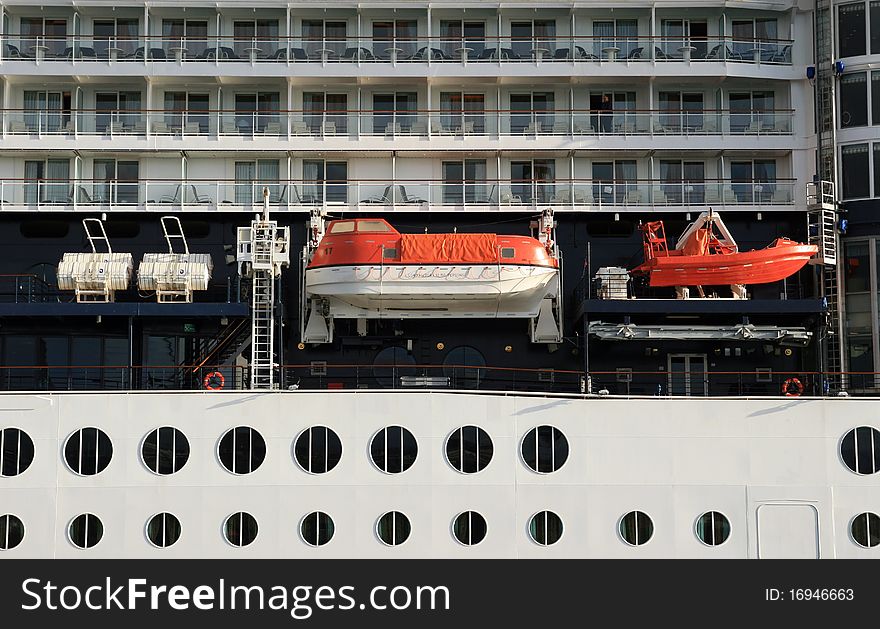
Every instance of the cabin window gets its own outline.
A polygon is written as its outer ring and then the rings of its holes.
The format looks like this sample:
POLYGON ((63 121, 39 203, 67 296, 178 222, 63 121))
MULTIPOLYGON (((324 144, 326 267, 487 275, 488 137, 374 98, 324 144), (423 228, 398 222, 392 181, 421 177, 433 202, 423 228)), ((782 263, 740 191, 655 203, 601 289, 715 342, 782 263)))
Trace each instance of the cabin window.
POLYGON ((850 530, 853 540, 859 545, 865 548, 872 548, 880 544, 880 516, 871 512, 865 512, 856 516, 852 521, 850 526, 850 530))
POLYGON ((399 256, 396 248, 385 248, 383 251, 383 259, 395 259, 399 256))
POLYGON ((382 429, 372 437, 370 448, 370 455, 374 464, 380 470, 386 473, 402 473, 411 467, 415 461, 418 453, 417 441, 411 432, 402 426, 389 426, 382 429))
POLYGON ((227 541, 234 546, 241 547, 249 545, 256 539, 258 532, 258 525, 256 519, 250 514, 246 512, 239 512, 229 516, 224 523, 224 536, 227 541))
POLYGON ((647 543, 652 537, 654 530, 653 522, 649 516, 643 512, 639 511, 631 511, 622 517, 619 524, 619 533, 624 542, 632 546, 638 546, 647 543))
POLYGON ((515 254, 515 249, 512 247, 501 247, 501 257, 505 259, 510 259, 514 258, 515 254))
POLYGON ((85 427, 71 434, 65 442, 64 451, 65 460, 70 470, 76 474, 86 476, 98 474, 108 466, 111 460, 113 450, 110 438, 100 429, 93 427, 85 427))
POLYGON ((391 231, 390 227, 384 221, 378 220, 361 220, 357 222, 357 232, 379 232, 386 233, 391 231))
POLYGON ((841 128, 864 126, 868 125, 867 73, 863 72, 844 74, 839 80, 840 100, 840 124, 841 128))
POLYGON ((400 512, 392 511, 386 513, 379 518, 376 525, 376 532, 381 542, 389 546, 394 546, 404 543, 408 538, 411 532, 411 525, 407 516, 400 512))
POLYGON ((0 515, 0 550, 8 550, 14 548, 20 544, 24 537, 24 526, 21 520, 17 516, 10 514, 0 515))
POLYGON ((719 512, 715 511, 711 511, 703 514, 697 519, 695 526, 695 532, 699 540, 709 546, 716 546, 724 543, 728 538, 730 534, 730 524, 726 516, 719 512))
POLYGON ((867 27, 864 2, 858 2, 838 5, 838 50, 841 57, 859 56, 866 54, 867 27))
POLYGON ((142 459, 147 468, 152 472, 159 475, 168 475, 178 472, 187 462, 190 452, 189 442, 184 434, 179 430, 173 427, 165 426, 156 429, 148 434, 142 445, 142 459))
POLYGON ((862 426, 853 429, 846 433, 840 444, 840 454, 843 461, 850 470, 861 475, 869 475, 880 471, 880 431, 872 427, 862 426))
POLYGON ((83 549, 87 549, 93 547, 99 543, 103 536, 103 525, 100 519, 96 515, 89 513, 85 513, 78 516, 71 521, 68 528, 68 537, 71 543, 77 547, 83 549))
POLYGON ((458 542, 464 545, 469 546, 478 544, 485 538, 487 531, 487 524, 485 518, 479 513, 475 511, 467 511, 458 515, 454 520, 452 526, 453 535, 458 542))
POLYGON ((522 440, 521 452, 524 463, 532 470, 539 473, 549 473, 554 472, 561 468, 568 458, 569 450, 567 439, 561 431, 553 426, 543 425, 531 429, 522 440))
POLYGON ((260 433, 252 428, 244 426, 240 426, 229 430, 224 434, 219 443, 218 454, 221 464, 230 472, 238 475, 251 473, 260 467, 265 458, 266 452, 266 444, 260 433))
POLYGON ((531 519, 529 525, 529 535, 534 542, 540 545, 545 546, 554 544, 561 539, 563 532, 563 523, 560 517, 552 511, 543 511, 534 515, 531 519))
POLYGON ((335 526, 331 517, 323 512, 317 511, 311 513, 304 517, 300 525, 300 532, 303 540, 311 546, 321 546, 327 544, 332 538, 335 532, 335 526))
POLYGON ((493 442, 487 432, 480 427, 469 425, 458 428, 447 438, 445 451, 447 460, 455 470, 465 474, 475 473, 481 471, 491 462, 494 452, 493 442))
POLYGON ((843 181, 843 199, 865 198, 870 196, 870 176, 869 163, 870 159, 868 144, 854 144, 841 147, 841 169, 843 181))
POLYGON ((337 434, 331 429, 324 426, 313 426, 301 432, 294 442, 294 457, 298 465, 305 471, 312 474, 320 474, 328 472, 335 468, 341 459, 342 453, 342 443, 337 434))
POLYGON ((146 528, 146 532, 149 542, 159 548, 164 548, 172 545, 177 542, 181 534, 181 525, 179 519, 172 514, 163 512, 155 515, 148 521, 146 528))
POLYGON ((354 232, 355 228, 355 221, 341 221, 333 224, 330 229, 330 234, 346 233, 350 233, 354 232))
POLYGON ((34 457, 34 443, 27 433, 17 428, 10 427, 0 430, 0 477, 12 477, 23 473, 30 465, 34 457))

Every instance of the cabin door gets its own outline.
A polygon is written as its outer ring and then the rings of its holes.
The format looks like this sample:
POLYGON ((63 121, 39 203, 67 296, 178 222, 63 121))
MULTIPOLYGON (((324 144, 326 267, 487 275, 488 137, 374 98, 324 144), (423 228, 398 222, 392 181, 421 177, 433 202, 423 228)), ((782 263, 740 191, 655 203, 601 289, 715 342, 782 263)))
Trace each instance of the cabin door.
POLYGON ((708 395, 707 368, 707 358, 705 354, 669 354, 668 359, 668 390, 670 395, 679 396, 704 396, 708 395))

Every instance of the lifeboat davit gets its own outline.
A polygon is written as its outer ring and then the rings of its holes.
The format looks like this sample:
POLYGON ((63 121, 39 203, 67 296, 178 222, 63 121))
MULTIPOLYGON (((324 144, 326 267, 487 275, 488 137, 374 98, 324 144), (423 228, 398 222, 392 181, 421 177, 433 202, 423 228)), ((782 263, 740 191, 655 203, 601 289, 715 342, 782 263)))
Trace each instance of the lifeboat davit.
POLYGON ((644 241, 644 262, 630 272, 634 274, 648 274, 650 286, 661 287, 682 286, 745 285, 771 283, 787 278, 801 269, 818 251, 817 246, 797 242, 787 238, 777 238, 764 249, 741 252, 720 217, 710 211, 701 214, 682 234, 675 249, 668 249, 662 221, 649 222, 642 226, 644 241))
POLYGON ((384 219, 359 218, 331 221, 305 269, 306 294, 324 298, 331 315, 376 318, 433 316, 476 317, 536 317, 543 299, 555 289, 559 265, 550 245, 531 237, 480 233, 401 234, 384 219))

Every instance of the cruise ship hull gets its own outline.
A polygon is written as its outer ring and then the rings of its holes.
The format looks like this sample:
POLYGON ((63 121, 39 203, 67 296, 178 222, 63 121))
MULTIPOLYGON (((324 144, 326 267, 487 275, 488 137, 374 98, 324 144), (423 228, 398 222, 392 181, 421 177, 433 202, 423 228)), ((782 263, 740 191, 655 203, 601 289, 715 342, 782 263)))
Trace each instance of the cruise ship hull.
POLYGON ((7 394, 0 396, 0 408, 6 423, 26 431, 36 444, 33 461, 23 474, 2 479, 0 505, 23 521, 26 533, 20 545, 3 553, 9 557, 55 557, 474 558, 622 558, 679 557, 684 558, 879 557, 880 547, 864 549, 850 539, 850 521, 880 501, 876 477, 853 474, 840 460, 840 438, 860 421, 875 416, 875 399, 709 398, 678 399, 486 394, 471 392, 294 391, 258 394, 231 392, 7 394), (112 458, 105 470, 91 477, 71 473, 63 457, 65 439, 83 426, 101 428, 113 444, 112 458), (148 470, 140 457, 146 435, 161 425, 175 426, 189 439, 190 455, 180 471, 163 477, 148 470), (217 444, 226 431, 242 424, 256 429, 266 441, 266 457, 253 473, 232 474, 220 464, 217 444), (292 443, 306 427, 327 426, 339 435, 343 455, 334 469, 320 475, 298 468, 292 443), (412 433, 419 450, 410 468, 395 475, 378 470, 371 460, 369 444, 375 434, 388 425, 402 425, 412 433), (447 461, 445 441, 463 425, 479 425, 494 444, 491 461, 478 473, 462 474, 447 461), (521 449, 527 431, 546 424, 563 432, 570 448, 566 462, 553 473, 535 473, 524 462, 521 449), (67 539, 67 524, 81 513, 93 513, 103 521, 103 538, 87 551, 74 547, 67 539), (162 511, 174 514, 181 524, 181 539, 165 549, 152 546, 145 535, 145 522, 162 511), (259 526, 255 541, 246 547, 234 547, 223 538, 223 520, 240 510, 252 514, 259 526), (311 547, 297 534, 300 521, 315 510, 332 516, 336 531, 327 545, 311 547), (478 545, 464 546, 451 535, 452 519, 466 510, 479 512, 487 522, 487 535, 478 545), (412 533, 404 543, 391 547, 377 539, 376 519, 392 509, 408 516, 412 533), (529 519, 546 509, 555 512, 564 524, 561 539, 547 547, 529 538, 529 519), (720 545, 708 546, 694 535, 697 518, 713 510, 730 520, 730 537, 720 545), (650 516, 654 534, 646 544, 630 546, 621 539, 619 521, 634 509, 650 516))

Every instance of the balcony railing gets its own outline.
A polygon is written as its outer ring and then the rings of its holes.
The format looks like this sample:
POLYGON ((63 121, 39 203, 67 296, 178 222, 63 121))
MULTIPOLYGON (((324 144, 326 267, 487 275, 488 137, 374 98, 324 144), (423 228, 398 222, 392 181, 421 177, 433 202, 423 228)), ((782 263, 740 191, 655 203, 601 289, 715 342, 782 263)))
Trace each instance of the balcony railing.
POLYGON ((416 136, 420 137, 469 136, 523 136, 660 135, 791 135, 794 111, 790 110, 757 111, 703 110, 616 110, 560 109, 545 111, 482 110, 476 111, 421 110, 407 111, 308 111, 302 110, 257 112, 222 110, 175 111, 157 110, 43 110, 7 109, 1 112, 5 134, 33 135, 162 136, 277 136, 347 136, 357 138, 367 136, 416 136))
POLYGON ((795 180, 741 181, 728 179, 692 181, 631 180, 621 181, 585 180, 580 179, 548 181, 490 180, 475 182, 389 179, 334 181, 297 180, 262 181, 150 179, 135 181, 101 180, 34 180, 0 179, 0 209, 132 209, 139 208, 160 210, 177 208, 193 211, 221 210, 250 211, 262 203, 262 189, 268 186, 270 193, 269 203, 275 209, 300 210, 320 205, 363 211, 390 209, 450 208, 471 207, 478 209, 504 208, 529 210, 545 206, 576 210, 675 208, 690 207, 789 206, 795 203, 795 180))
POLYGON ((91 62, 144 62, 347 63, 458 63, 484 62, 501 64, 529 62, 651 61, 728 62, 791 65, 793 41, 710 36, 704 37, 622 36, 569 36, 524 38, 502 37, 459 38, 455 39, 419 36, 400 38, 344 37, 318 39, 297 37, 241 38, 220 36, 182 37, 140 36, 136 38, 109 38, 86 35, 58 37, 4 34, 0 60, 21 60, 91 62))

